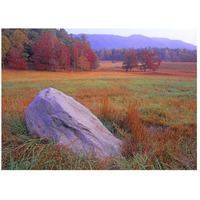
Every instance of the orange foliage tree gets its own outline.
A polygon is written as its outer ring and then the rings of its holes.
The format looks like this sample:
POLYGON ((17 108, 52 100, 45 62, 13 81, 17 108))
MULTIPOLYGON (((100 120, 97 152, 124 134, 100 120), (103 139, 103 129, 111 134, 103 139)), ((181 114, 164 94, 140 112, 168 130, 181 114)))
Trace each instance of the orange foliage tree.
POLYGON ((81 56, 78 58, 77 65, 77 66, 79 69, 88 71, 90 68, 90 64, 87 58, 83 56, 81 56))

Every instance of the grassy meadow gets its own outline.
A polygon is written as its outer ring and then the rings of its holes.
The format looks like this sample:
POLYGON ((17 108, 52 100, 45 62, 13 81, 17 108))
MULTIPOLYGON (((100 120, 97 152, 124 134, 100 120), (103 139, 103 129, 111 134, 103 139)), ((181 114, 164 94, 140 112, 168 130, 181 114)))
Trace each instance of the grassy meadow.
POLYGON ((33 169, 37 170, 46 169, 78 169, 82 170, 97 169, 123 170, 148 169, 197 169, 197 94, 196 71, 196 63, 163 63, 158 71, 154 72, 149 71, 145 72, 134 70, 131 72, 126 72, 121 69, 122 62, 113 63, 110 61, 102 61, 99 68, 95 71, 87 72, 48 72, 38 71, 2 70, 2 169, 24 170, 33 169), (25 113, 27 108, 39 91, 49 87, 53 87, 72 97, 81 103, 93 112, 114 135, 124 141, 122 153, 122 157, 117 159, 103 160, 98 160, 94 158, 81 157, 69 151, 64 148, 48 142, 43 139, 33 138, 27 132, 25 121, 25 113))

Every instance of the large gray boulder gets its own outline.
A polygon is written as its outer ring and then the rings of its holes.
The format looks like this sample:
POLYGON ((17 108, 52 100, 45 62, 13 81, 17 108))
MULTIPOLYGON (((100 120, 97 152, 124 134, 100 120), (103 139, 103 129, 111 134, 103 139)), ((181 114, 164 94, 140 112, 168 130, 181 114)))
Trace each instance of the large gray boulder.
POLYGON ((67 147, 75 152, 78 152, 89 155, 92 155, 98 158, 116 157, 120 155, 121 140, 118 139, 111 134, 103 125, 98 118, 94 115, 85 107, 70 97, 57 90, 52 88, 48 88, 39 92, 38 94, 32 102, 28 107, 26 113, 26 123, 30 134, 38 136, 43 138, 47 138, 61 145, 66 145, 67 147))

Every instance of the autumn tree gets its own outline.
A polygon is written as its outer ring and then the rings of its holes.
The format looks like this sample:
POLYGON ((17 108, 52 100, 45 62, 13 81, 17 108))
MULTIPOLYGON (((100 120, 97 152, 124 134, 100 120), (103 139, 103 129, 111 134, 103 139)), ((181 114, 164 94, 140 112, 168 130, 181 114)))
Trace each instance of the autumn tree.
POLYGON ((59 62, 60 70, 63 69, 65 71, 70 69, 70 53, 69 48, 62 44, 60 44, 60 57, 59 62))
POLYGON ((76 42, 76 43, 72 49, 72 53, 73 63, 74 71, 77 68, 81 69, 85 69, 81 67, 80 66, 84 65, 79 62, 84 61, 85 63, 85 57, 87 60, 88 66, 87 70, 91 69, 95 69, 98 65, 98 59, 94 52, 93 51, 90 47, 89 43, 86 41, 85 37, 82 37, 82 42, 76 42))
POLYGON ((9 51, 11 47, 11 42, 10 41, 6 36, 2 35, 2 67, 4 68, 5 59, 7 54, 9 51))
POLYGON ((34 62, 36 65, 36 69, 43 70, 52 70, 56 71, 57 69, 61 69, 68 70, 69 68, 70 63, 69 56, 69 50, 64 44, 60 44, 57 38, 48 32, 45 32, 42 38, 34 43, 33 50, 33 58, 34 62))
POLYGON ((90 68, 90 64, 88 60, 85 56, 80 56, 77 61, 77 66, 79 69, 88 71, 90 68))
POLYGON ((94 69, 98 67, 98 58, 95 53, 94 53, 92 49, 88 49, 86 50, 85 51, 85 55, 89 63, 90 69, 94 69))
POLYGON ((43 37, 39 40, 34 43, 33 48, 33 58, 34 62, 36 65, 36 69, 41 70, 50 70, 54 69, 54 71, 59 64, 59 55, 60 51, 59 47, 59 43, 58 39, 57 39, 48 32, 45 32, 43 37))
POLYGON ((11 42, 12 42, 12 46, 16 48, 23 48, 24 44, 28 43, 28 39, 26 35, 21 31, 19 30, 15 30, 10 38, 11 42))
POLYGON ((22 55, 23 49, 21 48, 10 47, 12 48, 10 49, 8 57, 7 56, 8 62, 10 67, 16 69, 25 69, 26 64, 26 60, 25 59, 22 55))
POLYGON ((139 70, 144 70, 146 72, 147 69, 154 71, 158 69, 161 64, 162 60, 162 59, 157 57, 158 53, 156 52, 150 52, 146 50, 143 51, 138 53, 138 56, 140 64, 138 67, 141 69, 139 70))
MULTIPOLYGON (((33 46, 33 59, 36 66, 35 67, 36 69, 41 70, 49 70, 52 68, 50 67, 55 67, 55 64, 57 64, 56 60, 56 56, 54 52, 53 54, 53 48, 56 46, 58 46, 58 41, 55 40, 55 39, 50 33, 46 32, 43 37, 39 40, 36 41, 33 46)), ((55 48, 54 51, 55 53, 55 48)))
POLYGON ((124 54, 124 60, 122 68, 125 69, 126 69, 127 72, 129 68, 131 72, 132 67, 133 68, 136 68, 138 65, 138 56, 136 52, 132 50, 133 51, 127 52, 124 54))

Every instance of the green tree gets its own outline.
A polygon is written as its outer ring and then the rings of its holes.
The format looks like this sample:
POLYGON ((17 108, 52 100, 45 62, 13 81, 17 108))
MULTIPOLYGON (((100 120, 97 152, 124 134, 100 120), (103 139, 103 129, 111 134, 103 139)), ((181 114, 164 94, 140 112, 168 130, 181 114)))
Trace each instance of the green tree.
POLYGON ((69 47, 70 36, 68 34, 65 30, 66 29, 59 29, 61 30, 56 30, 56 35, 59 41, 63 44, 69 47))
POLYGON ((89 49, 90 47, 91 49, 91 44, 90 43, 87 39, 87 38, 84 34, 80 36, 80 41, 81 43, 85 43, 89 49))

